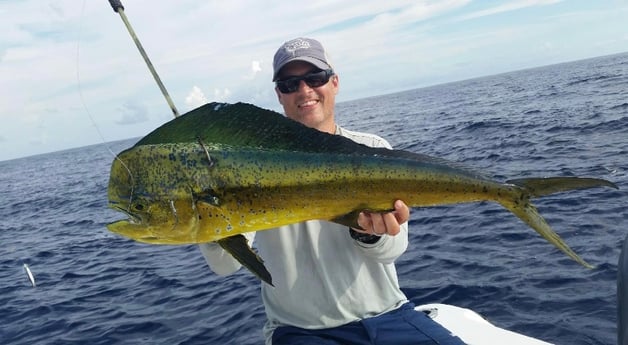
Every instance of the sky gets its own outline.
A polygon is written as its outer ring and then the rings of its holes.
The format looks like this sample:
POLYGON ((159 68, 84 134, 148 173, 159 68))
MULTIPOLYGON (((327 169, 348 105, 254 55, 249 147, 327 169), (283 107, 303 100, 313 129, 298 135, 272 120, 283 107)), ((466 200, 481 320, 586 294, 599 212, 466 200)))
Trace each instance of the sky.
MULTIPOLYGON (((299 36, 316 38, 324 44, 340 80, 339 102, 483 76, 628 51, 628 0, 517 0, 495 1, 449 0, 378 0, 308 1, 186 0, 170 1, 122 0, 126 15, 181 114, 208 102, 248 102, 280 112, 272 81, 272 56, 283 42, 299 36)), ((119 16, 105 0, 0 0, 0 161, 145 135, 174 117, 119 16)))

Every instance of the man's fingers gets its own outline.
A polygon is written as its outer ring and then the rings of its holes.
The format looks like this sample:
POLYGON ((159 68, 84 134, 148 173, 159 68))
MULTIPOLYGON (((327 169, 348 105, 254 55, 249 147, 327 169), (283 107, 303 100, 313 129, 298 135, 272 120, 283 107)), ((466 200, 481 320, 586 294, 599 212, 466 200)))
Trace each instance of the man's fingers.
POLYGON ((382 217, 384 221, 384 226, 385 226, 384 230, 386 234, 393 235, 397 235, 400 231, 400 224, 397 218, 396 212, 394 213, 390 213, 382 214, 382 217))
POLYGON ((364 230, 358 232, 361 232, 380 236, 385 234, 396 235, 400 232, 400 224, 404 223, 408 221, 410 212, 408 207, 402 200, 397 200, 394 205, 395 210, 393 212, 383 213, 377 213, 361 212, 358 217, 357 223, 364 230))
POLYGON ((370 233, 370 231, 373 227, 372 221, 370 215, 365 212, 361 212, 358 217, 357 224, 362 228, 364 233, 370 233))
POLYGON ((395 209, 395 217, 399 225, 400 224, 404 223, 409 220, 410 212, 409 208, 408 207, 403 201, 399 200, 397 200, 394 205, 395 209))
POLYGON ((370 216, 372 224, 372 234, 382 236, 380 235, 386 234, 387 230, 387 220, 385 219, 388 214, 382 214, 376 213, 374 214, 370 214, 370 216))

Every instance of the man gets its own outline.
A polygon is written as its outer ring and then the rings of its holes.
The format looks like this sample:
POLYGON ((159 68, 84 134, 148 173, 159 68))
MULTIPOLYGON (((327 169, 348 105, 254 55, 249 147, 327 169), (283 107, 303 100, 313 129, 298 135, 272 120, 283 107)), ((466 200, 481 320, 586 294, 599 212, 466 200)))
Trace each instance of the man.
MULTIPOLYGON (((415 311, 399 287, 394 261, 407 249, 409 209, 404 202, 397 200, 391 213, 375 214, 363 212, 359 215, 358 223, 362 229, 349 229, 341 225, 324 221, 311 221, 248 234, 249 242, 254 240, 259 253, 273 277, 274 287, 262 283, 261 292, 268 320, 264 329, 266 344, 463 344, 446 330, 423 314, 415 311)), ((283 44, 275 54, 273 80, 276 84, 275 91, 287 117, 315 129, 332 134, 341 135, 368 146, 392 148, 385 140, 374 135, 349 131, 338 126, 334 117, 335 97, 339 88, 339 77, 333 70, 323 46, 316 39, 298 38, 283 44)), ((240 264, 216 244, 204 244, 199 246, 212 270, 219 274, 229 274, 240 268, 240 264)))

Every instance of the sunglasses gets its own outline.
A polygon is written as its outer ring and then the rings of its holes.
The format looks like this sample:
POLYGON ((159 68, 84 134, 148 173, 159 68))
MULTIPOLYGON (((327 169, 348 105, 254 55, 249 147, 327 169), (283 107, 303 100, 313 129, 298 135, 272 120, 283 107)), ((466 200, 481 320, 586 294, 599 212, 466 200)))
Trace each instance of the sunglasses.
POLYGON ((329 69, 325 70, 321 70, 316 72, 311 72, 302 76, 296 76, 276 81, 276 85, 279 91, 285 94, 292 93, 298 90, 301 81, 304 81, 309 87, 314 88, 319 87, 325 85, 334 74, 333 69, 329 69))

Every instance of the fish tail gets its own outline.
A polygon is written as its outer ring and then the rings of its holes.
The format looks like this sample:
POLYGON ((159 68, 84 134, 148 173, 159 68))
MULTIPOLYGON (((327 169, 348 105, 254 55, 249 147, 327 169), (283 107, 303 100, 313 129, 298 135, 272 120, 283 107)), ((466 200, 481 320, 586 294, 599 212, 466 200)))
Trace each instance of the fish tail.
POLYGON ((609 187, 618 189, 617 185, 607 180, 592 178, 564 177, 552 177, 550 178, 531 178, 519 179, 507 181, 507 183, 512 185, 518 191, 511 200, 503 199, 498 202, 517 216, 536 231, 544 238, 577 262, 588 268, 594 268, 575 253, 551 228, 528 199, 571 190, 584 189, 599 187, 609 187))
POLYGON ((594 268, 574 252, 552 229, 538 212, 536 208, 530 202, 530 198, 543 196, 555 193, 579 189, 583 189, 599 187, 608 187, 619 189, 615 183, 606 180, 594 178, 570 177, 550 177, 548 178, 528 178, 506 181, 520 191, 515 197, 510 200, 500 200, 499 203, 513 213, 531 227, 543 237, 578 263, 587 268, 594 268))
POLYGON ((580 189, 585 189, 599 187, 609 187, 618 189, 617 185, 609 181, 603 179, 591 178, 569 177, 550 177, 548 178, 531 178, 515 179, 506 181, 506 183, 518 186, 524 189, 532 197, 539 197, 556 193, 561 192, 580 189))
POLYGON ((510 202, 500 201, 500 204, 509 210, 531 227, 544 238, 555 246, 571 258, 583 266, 590 269, 595 268, 584 260, 569 247, 555 231, 550 227, 542 216, 538 212, 535 206, 528 201, 524 202, 519 199, 517 201, 510 202))

